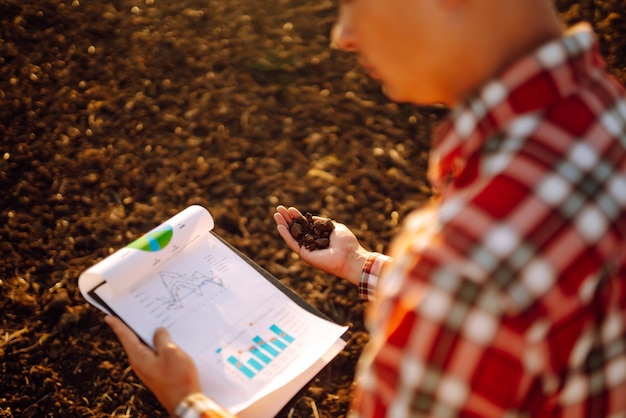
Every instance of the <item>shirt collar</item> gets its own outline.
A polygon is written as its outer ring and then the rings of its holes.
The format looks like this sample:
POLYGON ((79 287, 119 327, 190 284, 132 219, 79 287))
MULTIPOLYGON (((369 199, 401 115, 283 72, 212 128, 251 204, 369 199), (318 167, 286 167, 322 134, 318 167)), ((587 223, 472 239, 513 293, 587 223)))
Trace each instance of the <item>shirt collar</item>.
POLYGON ((583 23, 573 27, 561 38, 548 42, 529 55, 516 62, 497 78, 489 81, 455 108, 436 130, 429 164, 429 179, 435 188, 442 189, 463 170, 469 157, 482 147, 486 139, 499 132, 504 132, 511 123, 522 115, 541 111, 570 93, 581 84, 581 79, 596 78, 600 77, 606 65, 598 53, 598 43, 590 25, 583 23))

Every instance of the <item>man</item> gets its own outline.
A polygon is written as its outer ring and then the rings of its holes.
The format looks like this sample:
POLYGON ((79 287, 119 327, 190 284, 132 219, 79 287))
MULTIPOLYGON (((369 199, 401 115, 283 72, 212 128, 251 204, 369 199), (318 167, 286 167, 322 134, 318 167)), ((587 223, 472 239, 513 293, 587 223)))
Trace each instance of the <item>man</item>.
MULTIPOLYGON (((384 85, 386 93, 393 100, 422 104, 443 103, 454 109, 434 141, 428 175, 438 194, 430 207, 410 216, 391 248, 391 258, 365 250, 346 227, 338 223, 328 249, 311 251, 299 247, 288 231, 288 225, 301 214, 294 208, 278 207, 275 218, 280 236, 305 262, 357 284, 363 297, 374 299, 367 316, 371 337, 360 362, 352 414, 359 417, 452 416, 485 417, 589 417, 626 416, 626 101, 622 87, 606 73, 589 26, 579 26, 563 33, 549 0, 353 0, 342 2, 333 40, 337 47, 356 52, 363 66, 384 85)), ((107 318, 128 353, 135 371, 168 410, 185 417, 226 413, 201 395, 186 396, 199 390, 193 366, 161 330, 156 334, 156 354, 145 348, 118 320, 107 318)))

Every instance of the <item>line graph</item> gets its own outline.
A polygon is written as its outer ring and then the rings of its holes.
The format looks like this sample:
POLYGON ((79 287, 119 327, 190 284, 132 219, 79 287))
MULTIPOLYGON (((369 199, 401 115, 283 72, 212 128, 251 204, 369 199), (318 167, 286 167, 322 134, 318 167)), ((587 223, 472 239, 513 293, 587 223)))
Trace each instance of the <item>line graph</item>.
POLYGON ((162 297, 156 298, 169 310, 177 310, 183 308, 183 303, 184 299, 191 295, 203 296, 207 286, 216 286, 222 288, 224 287, 223 280, 211 273, 205 273, 198 271, 194 271, 191 275, 187 274, 167 271, 161 271, 159 274, 163 285, 167 293, 167 297, 162 297))

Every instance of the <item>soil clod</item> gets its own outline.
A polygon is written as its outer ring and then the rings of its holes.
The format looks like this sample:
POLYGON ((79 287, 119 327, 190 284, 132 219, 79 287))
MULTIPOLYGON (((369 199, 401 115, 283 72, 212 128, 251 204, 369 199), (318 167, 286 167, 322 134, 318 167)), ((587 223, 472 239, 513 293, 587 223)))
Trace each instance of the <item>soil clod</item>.
POLYGON ((304 217, 294 219, 294 220, 290 226, 290 233, 298 242, 300 246, 312 251, 314 250, 327 248, 330 244, 330 235, 334 229, 334 225, 331 219, 314 219, 311 213, 308 211, 304 217))

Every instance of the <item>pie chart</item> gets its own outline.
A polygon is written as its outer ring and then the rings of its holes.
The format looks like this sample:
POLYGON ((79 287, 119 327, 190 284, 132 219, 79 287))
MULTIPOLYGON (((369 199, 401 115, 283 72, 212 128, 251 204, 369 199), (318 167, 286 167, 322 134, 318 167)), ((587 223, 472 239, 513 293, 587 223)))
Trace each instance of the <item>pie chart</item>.
POLYGON ((167 246, 171 240, 173 235, 173 227, 166 225, 149 232, 131 243, 126 247, 148 252, 154 252, 159 251, 167 246))

